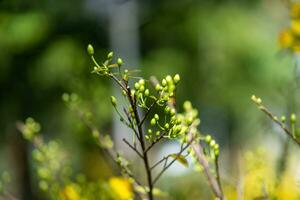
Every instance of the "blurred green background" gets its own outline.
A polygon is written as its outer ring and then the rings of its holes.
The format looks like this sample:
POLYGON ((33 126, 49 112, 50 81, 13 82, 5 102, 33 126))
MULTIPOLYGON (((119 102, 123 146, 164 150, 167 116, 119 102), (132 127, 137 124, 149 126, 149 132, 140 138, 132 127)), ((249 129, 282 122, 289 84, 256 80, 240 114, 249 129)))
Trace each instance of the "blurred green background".
MULTIPOLYGON (((109 177, 113 174, 102 159, 87 130, 61 100, 61 95, 65 92, 74 92, 78 94, 95 115, 95 120, 100 130, 109 133, 115 130, 113 123, 113 111, 110 106, 109 97, 114 91, 111 83, 91 74, 92 65, 86 52, 86 44, 92 43, 96 51, 96 56, 100 62, 110 50, 114 50, 116 55, 123 58, 126 64, 141 70, 141 75, 147 77, 154 75, 160 78, 168 74, 180 73, 182 81, 178 91, 179 106, 184 100, 189 100, 199 109, 202 122, 201 128, 202 132, 214 135, 221 146, 222 169, 227 176, 234 176, 236 168, 234 163, 238 150, 253 149, 266 141, 270 141, 274 150, 282 148, 278 142, 279 134, 272 133, 267 120, 250 101, 250 95, 255 94, 262 97, 277 112, 285 113, 288 108, 289 86, 293 78, 293 57, 280 52, 277 43, 278 32, 288 21, 288 11, 281 1, 255 0, 248 1, 218 0, 205 1, 193 0, 176 1, 170 0, 145 0, 141 1, 127 0, 39 0, 1 0, 0 5, 0 136, 0 170, 11 169, 14 185, 13 190, 20 199, 44 199, 37 191, 30 158, 31 146, 25 143, 16 127, 16 121, 25 119, 30 115, 42 124, 42 133, 46 139, 58 138, 63 141, 65 148, 69 150, 75 171, 82 172, 92 179, 109 177)), ((201 199, 194 188, 207 186, 202 175, 190 177, 189 173, 185 172, 178 178, 174 178, 171 172, 161 183, 162 187, 171 193, 171 199, 201 199), (188 187, 183 186, 195 182, 201 185, 188 187), (183 188, 177 191, 176 187, 183 188)))

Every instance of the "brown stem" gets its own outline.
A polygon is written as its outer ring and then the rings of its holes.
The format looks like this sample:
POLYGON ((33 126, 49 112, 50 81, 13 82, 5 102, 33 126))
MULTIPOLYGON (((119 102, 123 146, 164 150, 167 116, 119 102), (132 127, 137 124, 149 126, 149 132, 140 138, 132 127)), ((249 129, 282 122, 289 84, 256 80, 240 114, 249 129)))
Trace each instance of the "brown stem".
MULTIPOLYGON (((157 175, 153 181, 153 184, 155 184, 165 171, 176 161, 183 152, 185 150, 189 147, 192 142, 191 140, 185 147, 181 146, 181 150, 177 153, 175 158, 168 164, 164 166, 160 173, 157 175)), ((164 158, 163 160, 165 160, 164 158)))
POLYGON ((222 197, 223 195, 224 197, 221 183, 220 175, 219 162, 219 156, 216 156, 215 160, 216 174, 216 179, 220 189, 221 195, 222 193, 222 197))
POLYGON ((264 106, 260 104, 259 103, 258 107, 261 111, 265 113, 270 119, 278 125, 279 125, 282 130, 297 144, 300 145, 300 141, 296 138, 294 137, 292 132, 287 128, 285 124, 280 121, 264 106))
POLYGON ((133 146, 124 138, 123 139, 123 140, 132 150, 136 152, 139 157, 143 159, 143 155, 141 155, 141 153, 133 146))
POLYGON ((148 188, 149 186, 148 196, 149 200, 153 200, 153 190, 152 175, 149 163, 148 154, 149 153, 145 152, 146 147, 145 144, 144 135, 142 127, 142 125, 140 122, 139 113, 138 115, 137 107, 134 101, 134 99, 131 95, 129 86, 127 85, 125 90, 131 106, 133 110, 136 123, 137 125, 138 123, 138 131, 140 140, 139 140, 143 154, 143 159, 147 176, 148 188))
POLYGON ((225 199, 222 193, 222 191, 218 182, 215 177, 211 174, 208 161, 207 161, 203 152, 203 149, 200 143, 192 143, 192 146, 191 144, 193 151, 194 151, 199 163, 202 165, 204 172, 207 178, 210 185, 215 196, 221 200, 223 200, 225 199))

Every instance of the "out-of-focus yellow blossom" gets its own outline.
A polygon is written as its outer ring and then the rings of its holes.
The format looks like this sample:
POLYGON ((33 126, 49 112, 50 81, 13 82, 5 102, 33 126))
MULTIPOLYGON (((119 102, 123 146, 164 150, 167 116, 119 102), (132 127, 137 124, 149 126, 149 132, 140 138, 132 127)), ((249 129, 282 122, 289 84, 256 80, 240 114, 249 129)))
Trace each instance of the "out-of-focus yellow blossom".
POLYGON ((300 52, 300 3, 291 3, 290 10, 290 15, 291 17, 290 22, 290 26, 280 32, 278 40, 279 40, 279 44, 281 48, 286 49, 288 49, 296 53, 300 52))
POLYGON ((109 182, 109 186, 111 187, 113 191, 120 200, 129 200, 133 199, 133 190, 131 182, 128 179, 120 177, 114 177, 110 178, 108 182, 109 182))
POLYGON ((277 189, 276 190, 276 196, 279 200, 283 199, 294 200, 299 200, 300 198, 300 190, 298 186, 297 185, 297 181, 295 175, 291 173, 290 169, 288 172, 283 175, 277 189))
POLYGON ((300 16, 300 3, 292 3, 290 7, 290 14, 292 18, 299 18, 300 16))
POLYGON ((244 198, 247 199, 254 199, 258 197, 263 196, 264 196, 265 191, 268 195, 274 191, 274 182, 275 178, 274 175, 273 166, 270 161, 269 159, 268 161, 267 155, 264 151, 260 149, 254 153, 252 152, 247 152, 245 156, 244 165, 245 165, 244 180, 244 198))
POLYGON ((300 44, 299 43, 294 45, 293 46, 293 51, 297 53, 298 52, 299 54, 300 50, 300 44))
POLYGON ((292 47, 293 41, 294 43, 294 38, 291 31, 289 30, 285 30, 281 32, 279 36, 279 43, 282 49, 283 48, 287 48, 292 47))
POLYGON ((61 190, 60 195, 60 200, 82 200, 82 199, 76 189, 74 185, 68 185, 66 186, 61 190))
POLYGON ((300 34, 300 20, 298 19, 295 19, 291 20, 291 30, 295 35, 299 36, 300 34))

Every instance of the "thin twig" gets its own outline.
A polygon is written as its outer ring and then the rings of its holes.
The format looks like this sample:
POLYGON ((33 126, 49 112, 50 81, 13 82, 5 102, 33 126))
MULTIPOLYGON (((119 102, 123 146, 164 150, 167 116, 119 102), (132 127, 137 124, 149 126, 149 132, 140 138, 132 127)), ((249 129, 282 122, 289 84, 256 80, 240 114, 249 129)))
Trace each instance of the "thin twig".
POLYGON ((298 139, 294 137, 292 132, 288 129, 284 123, 283 123, 274 115, 264 106, 262 104, 258 104, 258 108, 263 112, 274 122, 289 136, 296 144, 300 145, 300 141, 298 139))
POLYGON ((133 146, 124 138, 123 139, 123 140, 132 150, 136 152, 139 157, 143 159, 143 155, 133 146))
POLYGON ((138 126, 142 126, 142 125, 150 113, 152 109, 157 102, 158 101, 154 101, 149 107, 143 118, 138 125, 138 126))
POLYGON ((220 189, 220 191, 223 197, 223 191, 221 185, 220 173, 219 164, 219 155, 217 155, 215 159, 215 163, 216 173, 216 179, 220 189))
POLYGON ((165 166, 164 167, 161 171, 156 177, 153 181, 153 184, 155 184, 164 172, 176 161, 183 152, 184 151, 188 148, 193 141, 192 139, 185 147, 181 146, 181 150, 179 151, 171 162, 165 166))
POLYGON ((134 131, 134 133, 138 139, 139 141, 140 139, 139 134, 138 133, 136 129, 135 130, 135 126, 131 119, 129 114, 126 110, 125 108, 123 109, 131 126, 130 128, 134 131))
POLYGON ((152 170, 164 161, 168 159, 169 157, 170 156, 165 156, 167 157, 164 157, 160 160, 155 163, 151 168, 151 170, 152 170))
POLYGON ((221 200, 223 200, 225 199, 221 191, 222 191, 218 182, 215 177, 211 174, 209 164, 204 155, 202 145, 201 147, 200 143, 192 143, 191 146, 193 150, 194 151, 198 161, 201 165, 203 168, 205 174, 215 196, 221 200))
POLYGON ((162 134, 152 142, 145 151, 146 154, 156 143, 157 143, 166 135, 164 134, 162 134))

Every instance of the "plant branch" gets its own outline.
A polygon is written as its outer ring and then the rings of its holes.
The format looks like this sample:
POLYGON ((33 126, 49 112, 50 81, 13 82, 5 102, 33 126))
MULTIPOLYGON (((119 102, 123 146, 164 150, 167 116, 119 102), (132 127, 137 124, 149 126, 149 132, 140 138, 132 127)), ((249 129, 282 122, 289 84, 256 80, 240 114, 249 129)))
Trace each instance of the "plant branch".
POLYGON ((292 139, 296 144, 300 145, 300 141, 296 138, 294 136, 292 132, 292 131, 289 130, 284 123, 283 123, 273 114, 263 105, 260 102, 259 104, 255 102, 258 106, 259 109, 264 113, 275 123, 292 139))
POLYGON ((183 152, 184 151, 188 148, 193 141, 193 138, 187 145, 183 147, 183 145, 181 145, 181 149, 180 150, 176 155, 172 161, 168 164, 164 166, 160 173, 154 178, 153 183, 154 184, 155 184, 165 171, 176 161, 183 152))
POLYGON ((124 138, 123 137, 123 141, 134 151, 135 151, 140 158, 144 159, 143 155, 133 146, 124 138))
POLYGON ((138 125, 138 126, 142 126, 144 122, 150 113, 150 112, 154 106, 157 102, 158 101, 154 101, 150 106, 145 114, 143 118, 138 125))
POLYGON ((219 155, 217 155, 215 159, 216 176, 216 179, 220 189, 220 191, 223 197, 223 192, 222 187, 220 175, 219 160, 219 155))
POLYGON ((202 145, 201 147, 200 143, 192 143, 191 146, 193 150, 194 151, 198 161, 202 166, 205 174, 210 185, 215 196, 221 200, 224 200, 225 198, 223 195, 221 187, 215 177, 211 174, 209 164, 204 155, 202 145))
MULTIPOLYGON (((149 163, 148 156, 147 152, 145 152, 146 147, 145 146, 144 134, 143 131, 142 126, 138 126, 138 131, 140 140, 139 140, 143 154, 143 159, 147 176, 147 180, 149 189, 148 194, 149 200, 153 200, 153 191, 152 176, 149 163)), ((139 115, 137 108, 137 106, 135 103, 134 99, 131 95, 131 91, 128 85, 126 85, 126 90, 125 90, 129 101, 134 113, 134 117, 136 122, 136 124, 140 124, 140 120, 139 115)))

